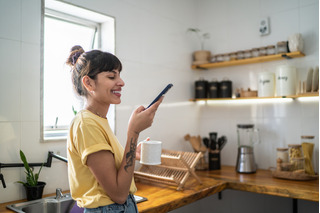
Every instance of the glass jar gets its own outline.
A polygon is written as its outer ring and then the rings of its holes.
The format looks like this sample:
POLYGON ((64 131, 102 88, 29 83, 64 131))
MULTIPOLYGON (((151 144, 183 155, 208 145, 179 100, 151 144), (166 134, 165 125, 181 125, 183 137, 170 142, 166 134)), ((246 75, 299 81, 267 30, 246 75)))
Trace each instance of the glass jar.
POLYGON ((260 47, 259 50, 259 56, 266 56, 267 54, 267 47, 260 47))
POLYGON ((289 149, 289 156, 290 162, 291 162, 293 158, 298 158, 302 157, 302 146, 299 144, 290 144, 288 145, 289 149))
POLYGON ((224 61, 230 61, 230 55, 228 54, 223 54, 224 61))
POLYGON ((216 56, 217 55, 213 55, 211 58, 210 62, 213 63, 215 63, 217 59, 216 56))
POLYGON ((282 160, 282 163, 288 163, 289 159, 289 155, 288 148, 277 148, 277 159, 281 158, 280 159, 282 160))
POLYGON ((216 62, 223 62, 224 59, 222 54, 218 54, 217 56, 216 54, 216 62))
POLYGON ((314 165, 316 165, 316 162, 315 162, 313 157, 314 153, 314 136, 301 136, 301 143, 302 147, 303 155, 305 159, 305 172, 310 175, 315 175, 314 169, 314 165))
POLYGON ((314 136, 309 136, 305 135, 307 136, 301 136, 301 143, 314 143, 314 136))
POLYGON ((237 58, 237 56, 235 52, 233 52, 229 54, 230 60, 236 60, 237 58))
POLYGON ((287 43, 286 41, 280 41, 282 42, 278 42, 277 45, 277 53, 279 54, 283 53, 287 53, 288 52, 287 43))
POLYGON ((244 57, 245 59, 250 58, 252 57, 251 50, 245 50, 244 53, 244 57))
POLYGON ((259 48, 253 48, 251 51, 252 58, 253 57, 258 57, 259 55, 259 48))
POLYGON ((244 58, 244 51, 240 51, 236 52, 237 59, 240 60, 244 58))
POLYGON ((274 55, 275 53, 275 45, 271 45, 267 46, 267 55, 274 55))
POLYGON ((293 166, 293 170, 304 170, 305 168, 305 161, 304 157, 298 157, 296 158, 292 158, 291 162, 293 166))

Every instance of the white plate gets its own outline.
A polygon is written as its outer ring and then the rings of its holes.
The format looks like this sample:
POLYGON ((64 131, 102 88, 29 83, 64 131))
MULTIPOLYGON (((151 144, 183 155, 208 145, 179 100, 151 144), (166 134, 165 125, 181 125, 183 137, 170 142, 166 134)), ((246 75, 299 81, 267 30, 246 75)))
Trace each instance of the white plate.
POLYGON ((313 92, 317 92, 319 88, 319 67, 316 67, 314 72, 313 73, 313 77, 312 90, 313 92))
POLYGON ((312 84, 313 72, 313 68, 310 68, 308 72, 306 83, 306 92, 311 92, 312 88, 312 84))

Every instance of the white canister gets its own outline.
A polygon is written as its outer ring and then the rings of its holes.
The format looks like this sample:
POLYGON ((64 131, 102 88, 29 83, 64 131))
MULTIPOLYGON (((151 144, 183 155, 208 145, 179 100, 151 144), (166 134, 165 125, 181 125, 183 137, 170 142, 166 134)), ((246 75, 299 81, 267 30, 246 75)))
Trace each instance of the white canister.
POLYGON ((294 66, 286 65, 280 65, 282 66, 278 66, 276 70, 276 90, 277 96, 282 96, 295 95, 296 93, 296 69, 294 66))
POLYGON ((275 95, 275 74, 270 72, 262 72, 264 73, 259 73, 258 78, 258 97, 274 97, 275 95))

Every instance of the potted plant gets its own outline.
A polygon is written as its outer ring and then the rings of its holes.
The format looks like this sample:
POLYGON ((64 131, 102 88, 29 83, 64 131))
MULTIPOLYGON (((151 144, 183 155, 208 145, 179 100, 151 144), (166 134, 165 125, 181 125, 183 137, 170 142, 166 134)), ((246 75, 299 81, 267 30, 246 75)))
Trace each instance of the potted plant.
POLYGON ((189 28, 188 27, 187 32, 194 33, 197 37, 199 39, 200 43, 201 50, 195 51, 193 54, 194 60, 193 64, 196 65, 207 63, 210 61, 211 53, 210 51, 206 50, 204 50, 204 44, 205 40, 210 38, 210 34, 208 33, 202 33, 200 29, 196 28, 189 28))
POLYGON ((24 153, 20 149, 20 158, 24 165, 26 176, 26 182, 18 181, 18 183, 20 183, 24 185, 26 192, 28 201, 42 198, 43 190, 43 189, 46 184, 47 183, 38 181, 39 175, 41 171, 43 165, 42 164, 38 172, 39 173, 35 173, 33 168, 30 168, 24 153))

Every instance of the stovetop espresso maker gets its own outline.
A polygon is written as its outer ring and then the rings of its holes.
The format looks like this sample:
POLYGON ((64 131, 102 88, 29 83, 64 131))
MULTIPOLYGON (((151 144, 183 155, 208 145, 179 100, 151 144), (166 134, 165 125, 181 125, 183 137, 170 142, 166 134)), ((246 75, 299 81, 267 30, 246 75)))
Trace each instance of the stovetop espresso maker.
POLYGON ((255 173, 257 168, 254 157, 254 144, 256 144, 260 142, 259 130, 254 128, 254 124, 238 124, 237 126, 238 148, 238 153, 236 167, 236 171, 240 173, 255 173))

